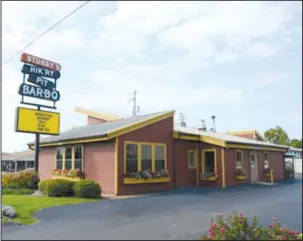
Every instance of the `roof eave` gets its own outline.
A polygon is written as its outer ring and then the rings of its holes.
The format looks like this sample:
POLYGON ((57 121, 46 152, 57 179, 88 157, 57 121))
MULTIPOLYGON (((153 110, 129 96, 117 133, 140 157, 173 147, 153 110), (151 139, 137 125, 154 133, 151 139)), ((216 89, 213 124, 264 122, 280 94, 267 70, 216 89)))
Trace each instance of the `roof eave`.
MULTIPOLYGON (((106 141, 128 133, 136 130, 150 125, 173 116, 175 112, 176 111, 169 111, 164 113, 150 117, 145 120, 136 122, 109 132, 103 135, 96 136, 92 137, 86 137, 71 139, 56 141, 55 142, 41 143, 40 146, 41 147, 58 146, 72 144, 80 144, 93 142, 106 141)), ((30 143, 28 144, 29 148, 34 147, 34 143, 30 143)))

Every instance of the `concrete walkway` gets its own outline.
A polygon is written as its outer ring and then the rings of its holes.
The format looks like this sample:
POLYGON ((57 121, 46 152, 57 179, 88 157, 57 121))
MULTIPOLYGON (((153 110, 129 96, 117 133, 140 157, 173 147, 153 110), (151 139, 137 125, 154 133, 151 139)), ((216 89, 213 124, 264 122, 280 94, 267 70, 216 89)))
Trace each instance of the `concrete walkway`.
POLYGON ((302 232, 302 179, 292 184, 280 184, 273 186, 265 186, 257 185, 226 189, 221 191, 206 191, 202 189, 192 189, 178 190, 128 199, 106 200, 96 203, 89 203, 54 207, 37 212, 36 217, 42 221, 37 225, 17 227, 2 227, 2 238, 12 240, 22 239, 27 240, 35 240, 39 239, 50 240, 66 240, 71 239, 78 240, 82 239, 86 240, 107 239, 111 240, 120 239, 125 240, 154 239, 158 240, 181 239, 197 239, 201 233, 206 231, 209 226, 210 218, 219 213, 229 214, 233 211, 243 212, 247 216, 257 216, 262 223, 268 225, 273 216, 277 217, 283 224, 302 232))

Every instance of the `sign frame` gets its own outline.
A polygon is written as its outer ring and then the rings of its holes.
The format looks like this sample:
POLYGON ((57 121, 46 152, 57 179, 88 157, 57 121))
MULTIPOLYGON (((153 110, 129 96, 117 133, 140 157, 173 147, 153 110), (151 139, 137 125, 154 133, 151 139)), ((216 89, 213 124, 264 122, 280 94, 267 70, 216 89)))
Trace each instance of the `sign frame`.
POLYGON ((46 135, 56 136, 60 135, 60 132, 61 116, 59 112, 46 111, 23 107, 16 107, 15 126, 15 132, 24 133, 29 133, 39 135, 39 134, 46 135), (27 131, 19 130, 19 119, 20 121, 19 115, 19 111, 20 109, 31 110, 29 111, 40 112, 40 113, 43 112, 53 114, 59 115, 58 116, 58 132, 56 134, 54 133, 45 132, 41 131, 33 132, 35 131, 27 131))

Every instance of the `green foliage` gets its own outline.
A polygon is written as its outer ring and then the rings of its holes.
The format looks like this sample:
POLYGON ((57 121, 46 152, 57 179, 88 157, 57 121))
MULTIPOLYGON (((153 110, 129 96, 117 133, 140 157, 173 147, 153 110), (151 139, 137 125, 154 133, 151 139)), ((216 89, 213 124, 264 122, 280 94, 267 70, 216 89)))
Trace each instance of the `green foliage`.
POLYGON ((301 140, 297 139, 293 139, 291 140, 289 145, 292 147, 296 148, 300 148, 298 149, 302 148, 302 138, 301 140))
POLYGON ((301 240, 299 232, 285 228, 282 228, 279 222, 274 217, 272 224, 267 227, 261 226, 258 222, 257 218, 255 216, 250 222, 243 214, 239 214, 235 211, 233 214, 228 216, 226 220, 223 219, 222 215, 217 215, 216 220, 211 219, 211 224, 208 235, 205 234, 201 236, 200 240, 301 240))
POLYGON ((266 131, 265 130, 264 136, 266 140, 274 144, 283 145, 289 146, 290 140, 286 131, 285 131, 279 126, 274 127, 276 128, 271 128, 266 131))
POLYGON ((87 198, 95 198, 100 197, 101 193, 101 188, 99 184, 99 183, 96 182, 91 180, 83 180, 76 182, 73 188, 74 194, 76 197, 87 198))
POLYGON ((31 169, 27 169, 22 171, 14 173, 7 173, 3 175, 2 176, 2 187, 5 188, 12 188, 10 189, 17 188, 24 188, 37 189, 37 186, 39 182, 39 176, 37 172, 35 170, 31 169))
POLYGON ((29 195, 34 193, 34 190, 32 189, 27 188, 13 189, 9 188, 6 188, 2 189, 2 195, 29 195))
POLYGON ((40 191, 44 194, 50 197, 64 197, 73 196, 73 187, 75 183, 75 182, 63 179, 49 179, 41 181, 38 185, 40 191))

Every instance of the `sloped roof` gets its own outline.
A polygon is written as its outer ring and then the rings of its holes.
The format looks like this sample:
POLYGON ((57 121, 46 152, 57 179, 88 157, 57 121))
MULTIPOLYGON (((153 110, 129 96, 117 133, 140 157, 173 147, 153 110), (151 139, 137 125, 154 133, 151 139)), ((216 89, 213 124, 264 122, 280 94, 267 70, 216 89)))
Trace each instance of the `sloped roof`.
MULTIPOLYGON (((129 128, 140 123, 143 123, 161 116, 172 115, 173 117, 174 111, 164 111, 160 112, 143 115, 133 116, 123 119, 88 125, 80 127, 74 128, 68 131, 60 133, 60 136, 52 136, 44 138, 40 140, 40 144, 54 143, 58 143, 71 140, 86 139, 106 137, 110 134, 119 131, 119 130, 129 128)), ((28 144, 29 145, 33 145, 33 142, 28 144)))
POLYGON ((34 151, 29 149, 28 150, 20 151, 21 152, 8 153, 8 155, 2 155, 2 160, 14 160, 29 161, 34 160, 34 151))
POLYGON ((107 114, 105 114, 101 112, 90 110, 83 108, 79 107, 75 107, 75 111, 79 113, 84 114, 88 116, 107 121, 111 121, 119 119, 121 119, 117 116, 107 114))
POLYGON ((261 140, 266 141, 264 137, 256 130, 247 130, 245 131, 238 131, 226 132, 226 134, 233 135, 237 135, 250 134, 255 135, 261 139, 261 140))
POLYGON ((200 136, 204 137, 208 137, 212 138, 226 142, 231 143, 244 144, 249 145, 264 146, 288 149, 288 147, 280 145, 273 144, 268 142, 253 140, 223 133, 219 132, 213 132, 201 131, 197 129, 188 127, 175 126, 174 130, 182 133, 200 136))

